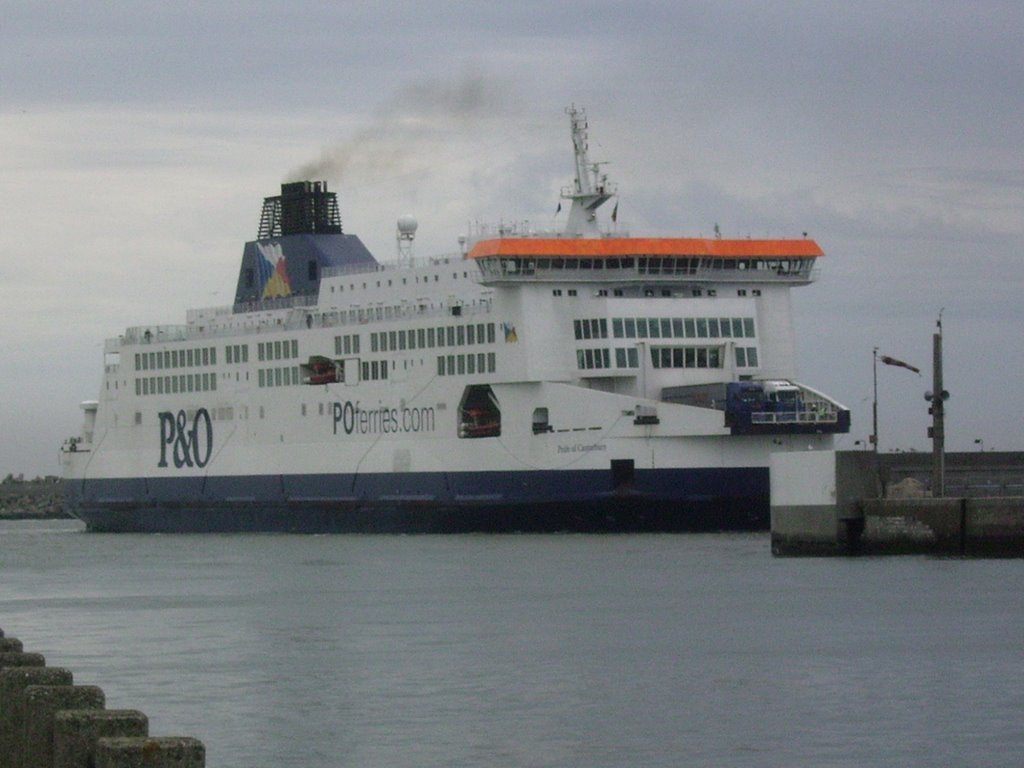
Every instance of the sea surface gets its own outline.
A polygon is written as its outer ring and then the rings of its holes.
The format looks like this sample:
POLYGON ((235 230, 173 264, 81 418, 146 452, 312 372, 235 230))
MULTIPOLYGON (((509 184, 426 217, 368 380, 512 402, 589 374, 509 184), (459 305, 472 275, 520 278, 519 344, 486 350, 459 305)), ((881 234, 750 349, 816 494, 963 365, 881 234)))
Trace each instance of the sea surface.
POLYGON ((102 686, 109 708, 137 708, 149 715, 151 735, 188 735, 206 743, 208 768, 301 768, 436 766, 902 766, 1012 766, 1024 764, 1024 561, 931 558, 775 559, 767 535, 464 535, 452 536, 142 535, 86 534, 75 522, 0 522, 0 627, 53 665, 70 668, 77 683, 102 686))

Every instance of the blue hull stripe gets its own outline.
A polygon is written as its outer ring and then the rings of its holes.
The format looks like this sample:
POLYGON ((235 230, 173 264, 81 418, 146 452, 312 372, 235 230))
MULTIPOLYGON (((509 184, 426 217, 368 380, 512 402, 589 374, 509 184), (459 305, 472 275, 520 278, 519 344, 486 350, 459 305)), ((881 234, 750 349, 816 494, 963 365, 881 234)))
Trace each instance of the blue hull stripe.
POLYGON ((536 531, 611 531, 766 530, 769 520, 769 487, 767 467, 736 468, 637 470, 624 480, 608 470, 433 473, 407 473, 108 479, 65 482, 68 508, 93 530, 183 532, 216 531, 385 532, 536 531))

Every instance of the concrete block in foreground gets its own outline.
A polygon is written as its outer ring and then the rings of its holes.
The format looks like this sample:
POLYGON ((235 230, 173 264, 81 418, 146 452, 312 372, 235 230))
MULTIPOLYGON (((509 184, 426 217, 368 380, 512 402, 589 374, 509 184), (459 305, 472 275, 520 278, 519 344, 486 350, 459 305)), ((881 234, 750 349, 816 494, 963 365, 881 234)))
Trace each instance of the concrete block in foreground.
POLYGON ((67 710, 102 710, 105 706, 105 695, 101 688, 93 686, 53 685, 31 685, 26 688, 24 694, 25 719, 24 734, 24 750, 22 768, 51 768, 53 761, 53 747, 54 719, 57 712, 67 710))
POLYGON ((201 741, 188 737, 166 737, 132 738, 117 737, 98 739, 95 755, 95 768, 205 768, 205 747, 201 741))
POLYGON ((0 670, 0 768, 22 768, 22 758, 24 749, 25 707, 24 693, 30 685, 70 685, 72 681, 72 672, 63 668, 51 668, 40 666, 11 666, 0 670))
POLYGON ((41 667, 45 666, 45 659, 41 654, 35 653, 13 652, 0 652, 0 669, 8 667, 13 667, 34 666, 41 667))
POLYGON ((54 718, 53 751, 53 768, 92 768, 95 764, 95 753, 98 740, 104 737, 148 737, 148 719, 145 714, 137 710, 66 710, 57 712, 54 718))

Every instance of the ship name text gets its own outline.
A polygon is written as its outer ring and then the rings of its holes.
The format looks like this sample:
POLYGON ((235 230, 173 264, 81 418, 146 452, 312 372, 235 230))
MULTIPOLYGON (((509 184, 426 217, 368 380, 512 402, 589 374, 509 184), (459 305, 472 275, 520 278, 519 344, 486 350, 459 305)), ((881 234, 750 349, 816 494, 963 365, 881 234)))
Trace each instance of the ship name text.
POLYGON ((333 403, 333 433, 337 436, 339 429, 347 435, 356 434, 405 434, 425 432, 433 432, 435 428, 435 413, 433 407, 410 408, 406 407, 397 408, 380 405, 369 409, 361 407, 359 402, 346 401, 333 403))
POLYGON ((195 413, 190 423, 188 414, 182 409, 176 413, 166 411, 158 413, 160 429, 160 457, 157 467, 168 467, 168 455, 176 468, 193 467, 203 468, 207 465, 211 457, 213 442, 213 430, 211 417, 205 408, 200 408, 195 413))
POLYGON ((557 445, 557 454, 579 453, 583 453, 595 451, 607 451, 607 445, 601 443, 587 444, 578 443, 571 445, 557 445))

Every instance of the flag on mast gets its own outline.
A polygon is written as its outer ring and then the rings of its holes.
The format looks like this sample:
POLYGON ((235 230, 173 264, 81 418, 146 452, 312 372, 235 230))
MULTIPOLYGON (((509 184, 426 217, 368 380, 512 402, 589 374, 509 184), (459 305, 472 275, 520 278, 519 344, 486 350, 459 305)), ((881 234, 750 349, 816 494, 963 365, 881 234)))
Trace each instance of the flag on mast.
POLYGON ((920 370, 917 368, 905 362, 889 356, 883 355, 879 357, 880 361, 887 365, 902 367, 910 370, 920 375, 920 370))

